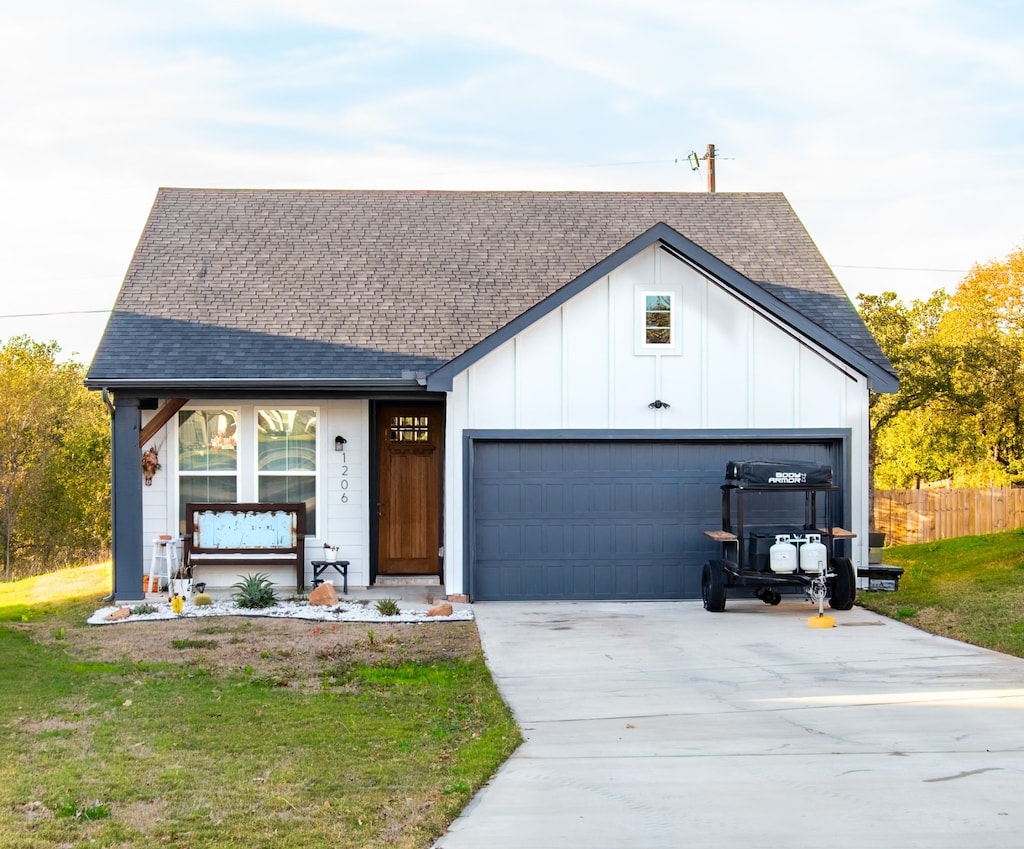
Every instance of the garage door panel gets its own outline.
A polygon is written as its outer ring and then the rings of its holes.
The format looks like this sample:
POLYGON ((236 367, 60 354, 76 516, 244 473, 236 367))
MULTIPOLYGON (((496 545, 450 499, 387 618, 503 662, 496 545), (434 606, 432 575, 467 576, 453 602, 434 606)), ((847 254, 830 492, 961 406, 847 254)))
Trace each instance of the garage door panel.
POLYGON ((503 549, 499 538, 501 531, 500 527, 495 523, 479 522, 475 529, 475 544, 477 557, 483 560, 487 560, 501 556, 503 549))
POLYGON ((564 512, 566 503, 565 496, 565 489, 563 483, 559 482, 557 483, 548 483, 543 485, 542 503, 542 509, 549 514, 556 514, 560 515, 564 512))
MULTIPOLYGON (((721 486, 727 461, 759 456, 780 456, 830 463, 838 442, 771 444, 750 442, 720 443, 659 441, 475 441, 471 501, 471 593, 476 600, 699 598, 702 564, 720 552, 702 533, 720 526, 721 486)), ((790 521, 803 522, 803 497, 795 496, 799 503, 789 508, 790 521)), ((755 517, 771 521, 771 507, 755 508, 755 517)))
POLYGON ((474 495, 477 503, 478 515, 503 513, 500 500, 502 487, 499 484, 482 482, 475 488, 474 495))
POLYGON ((610 598, 613 593, 615 585, 615 567, 605 564, 594 566, 592 570, 593 578, 593 598, 610 598))
POLYGON ((635 571, 637 579, 637 596, 641 598, 661 598, 666 590, 663 571, 658 565, 650 563, 641 563, 635 571))
POLYGON ((521 525, 517 524, 505 524, 498 527, 498 537, 500 546, 498 556, 507 557, 516 557, 525 555, 522 544, 523 536, 523 529, 521 525))

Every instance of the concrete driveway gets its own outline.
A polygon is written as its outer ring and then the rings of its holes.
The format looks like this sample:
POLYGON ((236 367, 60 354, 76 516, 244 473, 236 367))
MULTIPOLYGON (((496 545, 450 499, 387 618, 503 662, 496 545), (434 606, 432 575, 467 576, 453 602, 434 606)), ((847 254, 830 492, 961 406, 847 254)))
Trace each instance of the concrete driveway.
POLYGON ((730 599, 725 613, 708 614, 698 602, 626 603, 477 603, 474 607, 488 663, 527 740, 435 845, 440 849, 502 849, 762 847, 950 848, 1024 847, 1024 661, 932 636, 859 609, 838 613, 835 629, 809 629, 810 604, 788 600, 778 607, 730 599))

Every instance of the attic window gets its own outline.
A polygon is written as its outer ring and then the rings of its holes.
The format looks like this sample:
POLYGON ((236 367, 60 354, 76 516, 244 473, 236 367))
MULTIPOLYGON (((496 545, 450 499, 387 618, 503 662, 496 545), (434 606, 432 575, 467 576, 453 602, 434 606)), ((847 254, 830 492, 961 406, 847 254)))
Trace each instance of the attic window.
POLYGON ((644 344, 671 346, 673 342, 673 294, 664 292, 656 293, 644 293, 644 344))

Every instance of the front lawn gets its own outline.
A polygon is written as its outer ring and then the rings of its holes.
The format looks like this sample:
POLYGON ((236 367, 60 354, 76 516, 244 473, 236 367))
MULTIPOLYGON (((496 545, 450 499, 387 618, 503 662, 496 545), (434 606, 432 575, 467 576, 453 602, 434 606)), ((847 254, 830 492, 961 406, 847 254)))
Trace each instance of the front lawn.
POLYGON ((102 575, 70 570, 0 588, 0 847, 73 846, 198 847, 429 847, 520 742, 519 733, 486 668, 472 621, 369 628, 356 622, 318 629, 315 623, 252 621, 174 623, 196 631, 184 637, 160 622, 91 627, 83 624, 110 584, 102 575), (121 659, 106 658, 97 648, 103 628, 118 628, 119 643, 137 636, 137 645, 121 659), (233 666, 222 657, 240 657, 251 651, 251 662, 233 666), (309 628, 309 639, 295 640, 296 628, 309 628))
POLYGON ((1024 529, 1009 532, 884 548, 884 563, 903 567, 905 571, 897 592, 858 593, 858 602, 863 606, 928 631, 1024 658, 1024 529))

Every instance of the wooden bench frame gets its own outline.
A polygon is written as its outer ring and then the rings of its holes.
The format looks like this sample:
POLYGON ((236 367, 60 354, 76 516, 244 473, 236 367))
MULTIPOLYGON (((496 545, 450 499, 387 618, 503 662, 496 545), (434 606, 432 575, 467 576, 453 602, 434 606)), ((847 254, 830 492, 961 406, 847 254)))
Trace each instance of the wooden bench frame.
POLYGON ((186 503, 185 512, 184 564, 194 583, 196 570, 205 566, 273 567, 294 566, 296 577, 296 592, 302 592, 304 585, 305 563, 305 503, 186 503), (250 541, 228 546, 203 534, 202 519, 206 514, 215 517, 235 515, 235 530, 250 541), (290 514, 290 524, 287 545, 281 539, 260 541, 259 534, 268 530, 259 527, 260 519, 276 513, 290 514))

